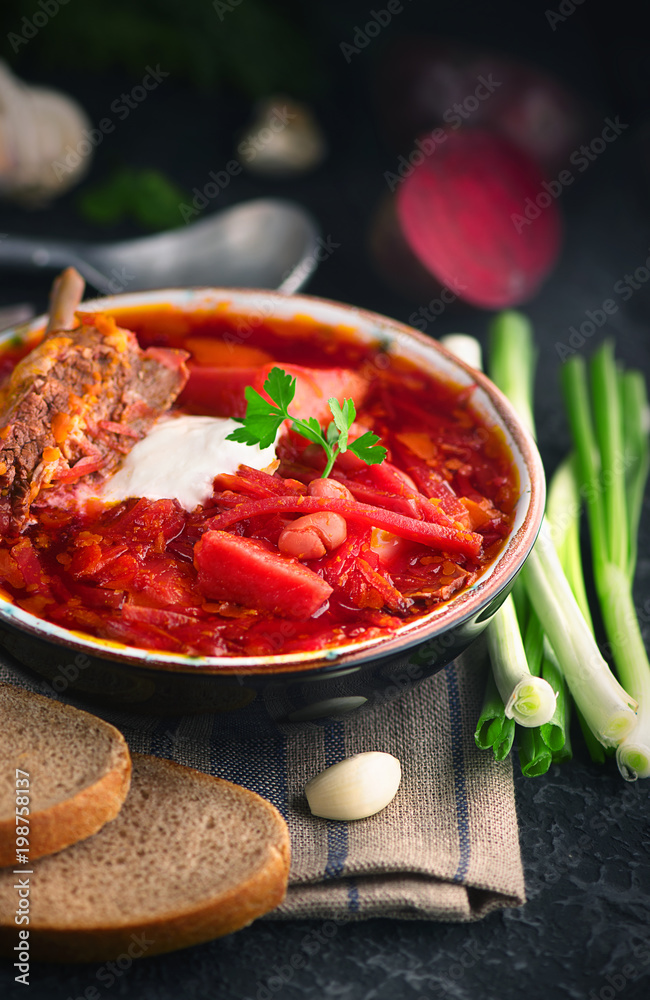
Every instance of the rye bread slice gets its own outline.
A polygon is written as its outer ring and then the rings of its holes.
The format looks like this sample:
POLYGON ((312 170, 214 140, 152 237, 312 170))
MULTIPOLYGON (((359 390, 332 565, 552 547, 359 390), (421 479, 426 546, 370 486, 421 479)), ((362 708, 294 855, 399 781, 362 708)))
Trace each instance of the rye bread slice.
MULTIPOLYGON (((134 753, 132 787, 120 815, 91 838, 35 863, 30 878, 29 940, 31 957, 52 961, 107 961, 125 954, 131 958, 152 955, 197 944, 241 928, 282 902, 286 889, 291 858, 287 825, 273 805, 250 791, 226 781, 159 758, 134 753)), ((13 921, 18 895, 14 885, 18 877, 7 871, 0 873, 0 952, 11 956, 18 930, 13 921)))
POLYGON ((17 836, 16 809, 21 813, 28 792, 29 862, 56 852, 93 834, 117 815, 128 793, 131 771, 131 757, 122 733, 108 723, 88 713, 9 684, 0 683, 0 866, 16 866, 17 836), (26 780, 23 773, 17 775, 16 768, 30 775, 26 780))

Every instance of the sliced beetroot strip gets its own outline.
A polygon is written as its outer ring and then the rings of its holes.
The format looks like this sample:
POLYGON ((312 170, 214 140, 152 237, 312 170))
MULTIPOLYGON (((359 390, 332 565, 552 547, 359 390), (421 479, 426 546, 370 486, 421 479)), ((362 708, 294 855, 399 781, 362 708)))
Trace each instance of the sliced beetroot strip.
POLYGON ((339 474, 332 474, 332 478, 347 488, 359 502, 375 506, 380 505, 388 510, 421 520, 425 519, 420 513, 416 499, 412 497, 408 497, 389 493, 373 485, 358 483, 339 474))
MULTIPOLYGON (((333 472, 332 477, 349 489, 356 499, 363 503, 376 505, 380 503, 390 510, 425 521, 435 523, 453 530, 457 529, 457 523, 439 504, 431 502, 429 498, 422 494, 401 495, 391 494, 377 488, 364 484, 359 484, 333 472)), ((466 511, 460 506, 464 516, 466 511)))
POLYGON ((390 511, 353 501, 311 497, 294 498, 290 497, 279 497, 266 500, 244 502, 231 511, 225 512, 210 520, 207 526, 212 529, 224 530, 241 520, 261 514, 276 513, 281 511, 305 514, 326 510, 339 513, 345 517, 383 529, 405 538, 424 544, 430 547, 474 558, 478 556, 483 541, 480 534, 453 529, 443 525, 418 520, 390 511))

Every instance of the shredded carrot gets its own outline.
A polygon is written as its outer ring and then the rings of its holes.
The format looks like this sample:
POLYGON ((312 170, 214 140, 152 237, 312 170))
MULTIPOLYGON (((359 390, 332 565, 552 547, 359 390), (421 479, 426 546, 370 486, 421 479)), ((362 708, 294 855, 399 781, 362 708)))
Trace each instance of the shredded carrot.
POLYGON ((415 432, 396 433, 395 437, 415 454, 419 459, 428 460, 435 458, 437 451, 436 446, 429 435, 425 433, 415 432))
POLYGON ((270 362, 274 359, 269 353, 261 349, 242 344, 231 343, 211 337, 189 337, 184 340, 184 348, 190 351, 194 361, 203 366, 232 367, 258 367, 270 362))
POLYGON ((62 444, 66 439, 69 433, 72 423, 72 418, 67 412, 58 412, 52 417, 51 427, 53 436, 57 444, 62 444))
POLYGON ((469 520, 469 528, 474 531, 483 527, 491 521, 491 517, 484 507, 472 499, 465 497, 460 497, 460 503, 468 510, 469 520))

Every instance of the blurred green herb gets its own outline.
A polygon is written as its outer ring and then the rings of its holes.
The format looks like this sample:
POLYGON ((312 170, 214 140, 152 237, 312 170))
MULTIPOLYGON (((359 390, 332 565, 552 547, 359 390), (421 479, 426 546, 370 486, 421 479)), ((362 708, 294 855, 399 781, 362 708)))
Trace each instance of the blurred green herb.
POLYGON ((116 170, 107 180, 86 189, 78 197, 78 207, 81 214, 86 220, 99 225, 109 225, 128 219, 139 222, 143 227, 153 230, 169 229, 180 225, 182 221, 178 205, 187 198, 187 194, 158 170, 124 167, 116 170))
POLYGON ((321 88, 322 78, 313 33, 309 28, 311 10, 296 0, 287 0, 282 10, 271 0, 182 0, 140 0, 137 4, 130 0, 85 0, 60 7, 41 32, 29 27, 36 8, 34 0, 2 0, 4 31, 0 40, 0 54, 19 67, 24 57, 39 66, 81 69, 96 74, 120 67, 138 78, 145 74, 147 65, 158 65, 177 81, 184 80, 205 88, 228 85, 254 98, 285 91, 295 96, 311 96, 321 88))

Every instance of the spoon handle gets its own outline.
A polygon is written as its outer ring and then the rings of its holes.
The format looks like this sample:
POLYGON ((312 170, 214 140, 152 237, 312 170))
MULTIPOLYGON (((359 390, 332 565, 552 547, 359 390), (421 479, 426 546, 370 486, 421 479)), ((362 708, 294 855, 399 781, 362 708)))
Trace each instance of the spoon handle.
POLYGON ((60 241, 9 235, 0 239, 0 267, 11 267, 22 269, 61 268, 76 261, 75 245, 60 241))
POLYGON ((0 269, 7 268, 31 270, 53 269, 59 270, 73 265, 102 295, 111 293, 110 280, 85 259, 83 252, 83 245, 65 241, 8 235, 0 239, 0 269))
POLYGON ((35 314, 35 309, 30 303, 20 303, 15 305, 0 307, 0 331, 28 322, 35 314))

